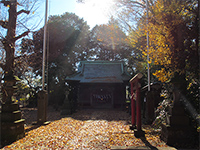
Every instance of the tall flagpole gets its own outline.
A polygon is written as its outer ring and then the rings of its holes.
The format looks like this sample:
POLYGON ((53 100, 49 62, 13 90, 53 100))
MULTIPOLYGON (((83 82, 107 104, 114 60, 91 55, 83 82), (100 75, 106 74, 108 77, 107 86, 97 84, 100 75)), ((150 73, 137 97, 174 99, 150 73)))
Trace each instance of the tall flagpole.
POLYGON ((147 31, 147 64, 148 72, 147 70, 148 74, 148 91, 150 91, 150 72, 149 59, 149 36, 148 23, 148 0, 146 0, 146 9, 147 11, 146 15, 147 19, 146 17, 147 31))
POLYGON ((46 37, 47 23, 47 19, 48 5, 48 0, 46 0, 45 15, 45 19, 44 32, 43 47, 43 56, 42 71, 42 89, 45 90, 45 84, 44 86, 45 82, 45 62, 46 56, 45 58, 46 54, 46 37))
POLYGON ((42 70, 42 91, 39 91, 38 95, 37 108, 37 123, 40 124, 46 124, 47 118, 47 104, 48 102, 47 97, 48 95, 46 91, 45 90, 45 62, 46 56, 45 58, 46 54, 46 37, 47 21, 47 16, 48 4, 48 0, 46 0, 45 18, 44 31, 43 48, 43 53, 42 70))

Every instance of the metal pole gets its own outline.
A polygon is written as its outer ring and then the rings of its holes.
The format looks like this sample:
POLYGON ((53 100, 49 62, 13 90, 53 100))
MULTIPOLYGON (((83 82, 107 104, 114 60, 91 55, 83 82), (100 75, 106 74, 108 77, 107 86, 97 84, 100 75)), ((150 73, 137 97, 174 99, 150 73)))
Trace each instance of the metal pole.
POLYGON ((147 19, 146 17, 147 31, 147 61, 148 75, 148 91, 150 91, 150 71, 149 58, 149 36, 148 23, 148 0, 146 0, 146 4, 147 14, 146 15, 147 19))
POLYGON ((42 71, 42 89, 45 90, 44 87, 45 89, 44 85, 45 81, 45 61, 46 57, 45 59, 46 53, 46 35, 47 21, 47 16, 48 4, 48 0, 46 0, 45 16, 45 19, 44 32, 43 47, 43 56, 42 71))

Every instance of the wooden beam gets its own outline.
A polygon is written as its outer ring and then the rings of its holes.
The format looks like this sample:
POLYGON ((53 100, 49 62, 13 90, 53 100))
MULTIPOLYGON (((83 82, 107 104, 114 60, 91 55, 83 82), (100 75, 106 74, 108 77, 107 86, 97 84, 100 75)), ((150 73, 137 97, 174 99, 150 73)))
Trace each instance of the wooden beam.
POLYGON ((135 83, 136 79, 140 79, 144 76, 140 73, 136 74, 132 79, 131 78, 129 82, 133 83, 134 81, 135 83))

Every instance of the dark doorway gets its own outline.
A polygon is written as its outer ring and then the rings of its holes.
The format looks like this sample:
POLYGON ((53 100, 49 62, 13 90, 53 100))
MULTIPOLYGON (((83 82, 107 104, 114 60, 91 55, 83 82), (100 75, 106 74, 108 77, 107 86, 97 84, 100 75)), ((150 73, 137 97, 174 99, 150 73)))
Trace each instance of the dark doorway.
POLYGON ((97 88, 92 90, 91 95, 91 105, 96 108, 111 108, 113 105, 113 93, 110 89, 101 87, 102 88, 97 88))

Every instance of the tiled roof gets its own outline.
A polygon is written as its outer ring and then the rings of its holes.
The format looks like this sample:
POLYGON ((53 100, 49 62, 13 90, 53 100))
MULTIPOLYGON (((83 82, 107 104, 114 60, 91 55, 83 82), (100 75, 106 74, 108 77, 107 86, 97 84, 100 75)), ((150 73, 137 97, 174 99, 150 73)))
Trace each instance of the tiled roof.
POLYGON ((78 68, 78 72, 75 74, 71 76, 66 78, 66 80, 71 81, 78 81, 81 83, 122 83, 129 80, 131 76, 127 73, 126 67, 124 63, 125 62, 119 61, 81 61, 78 68))

